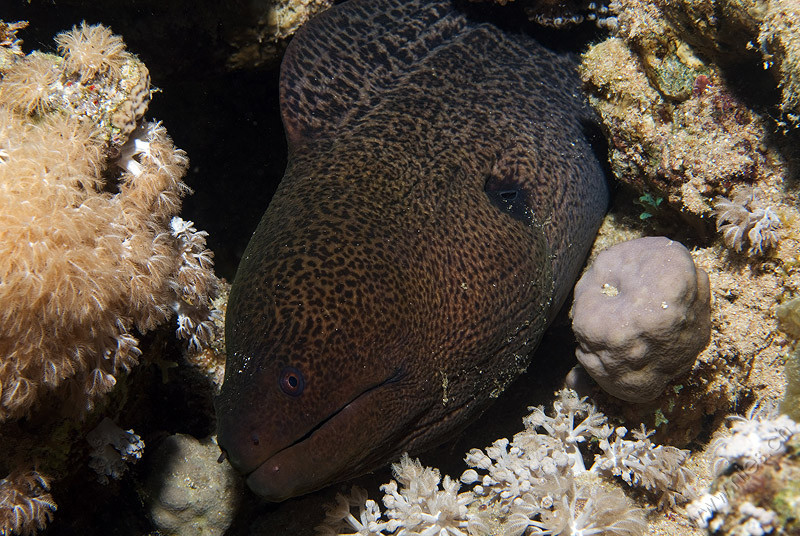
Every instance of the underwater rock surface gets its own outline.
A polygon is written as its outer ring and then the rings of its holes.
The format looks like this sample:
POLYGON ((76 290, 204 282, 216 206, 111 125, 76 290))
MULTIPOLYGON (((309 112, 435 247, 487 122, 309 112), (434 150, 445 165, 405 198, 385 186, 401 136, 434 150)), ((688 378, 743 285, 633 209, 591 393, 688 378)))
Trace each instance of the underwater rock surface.
POLYGON ((242 490, 241 481, 228 463, 218 463, 219 448, 214 437, 201 441, 184 434, 176 434, 164 439, 152 456, 142 495, 154 524, 161 533, 168 536, 189 536, 199 534, 206 536, 222 536, 234 521, 242 490))
MULTIPOLYGON (((663 36, 665 2, 631 2, 627 34, 615 33, 630 50, 672 51, 651 59, 652 72, 633 64, 634 72, 644 72, 656 100, 681 113, 665 170, 687 184, 670 190, 619 190, 594 246, 595 253, 618 242, 646 235, 666 235, 687 245, 696 263, 709 273, 712 296, 712 340, 688 375, 668 386, 665 395, 643 407, 632 407, 593 391, 595 403, 614 423, 635 431, 642 422, 655 431, 653 443, 680 446, 692 452, 683 464, 696 475, 698 491, 714 479, 710 439, 724 429, 729 415, 745 415, 753 400, 781 400, 787 376, 794 378, 784 412, 796 407, 800 388, 800 351, 791 335, 778 329, 778 308, 798 297, 797 163, 785 146, 796 142, 790 117, 782 115, 783 87, 777 53, 764 71, 765 49, 758 40, 768 8, 779 29, 792 24, 788 2, 695 2, 718 20, 680 2, 670 17, 688 22, 664 49, 651 46, 663 36), (721 196, 732 202, 755 185, 758 198, 751 212, 774 210, 781 222, 777 243, 751 255, 746 218, 740 252, 725 243, 725 232, 714 213, 721 196), (715 54, 749 60, 747 71, 723 66, 720 84, 713 72, 704 79, 681 65, 684 60, 718 63, 715 54), (699 28, 709 37, 690 38, 699 28), (757 46, 748 52, 747 41, 757 46)), ((181 2, 157 3, 145 10, 140 2, 32 2, 12 0, 4 5, 4 14, 32 24, 17 36, 25 39, 24 51, 38 48, 54 54, 53 35, 83 21, 108 23, 144 61, 159 92, 149 106, 149 115, 163 120, 177 146, 186 150, 192 162, 184 180, 198 192, 184 202, 183 217, 210 231, 218 273, 230 278, 243 248, 283 170, 285 147, 277 110, 276 73, 225 73, 217 69, 229 52, 223 41, 199 38, 181 2)), ((65 419, 58 424, 36 415, 4 427, 0 433, 5 451, 1 490, 14 503, 43 515, 59 505, 46 534, 149 534, 153 529, 134 489, 136 478, 164 434, 181 432, 204 438, 212 432, 211 390, 204 375, 194 375, 169 326, 139 339, 144 361, 117 385, 83 424, 65 419), (88 464, 90 447, 84 435, 108 414, 124 429, 132 428, 147 443, 142 459, 121 479, 101 488, 88 464), (20 471, 7 471, 22 454, 42 461, 34 475, 23 463, 20 471)), ((526 406, 552 403, 554 390, 575 352, 568 335, 556 337, 546 336, 543 358, 564 361, 566 368, 536 368, 511 389, 485 417, 462 434, 457 447, 449 446, 420 457, 423 464, 440 468, 440 477, 462 474, 464 453, 517 433, 526 406)), ((342 485, 276 506, 263 506, 246 493, 228 534, 312 534, 336 492, 348 493, 349 485, 342 485)), ((618 160, 622 179, 646 180, 660 167, 662 140, 651 146, 646 135, 661 124, 660 109, 637 115, 651 106, 637 97, 627 112, 636 126, 609 140, 611 147, 627 154, 618 160), (630 164, 646 170, 638 179, 625 171, 630 164)), ((663 536, 696 536, 705 533, 678 510, 647 515, 648 534, 663 536)), ((764 484, 763 471, 792 477, 792 442, 786 454, 774 458, 751 482, 764 484)), ((216 353, 201 353, 196 365, 218 378, 221 374, 219 340, 216 353)), ((385 471, 358 481, 375 500, 383 496, 378 486, 392 477, 385 471)), ((764 514, 746 506, 744 516, 737 505, 727 519, 732 529, 764 514)), ((624 75, 629 67, 616 61, 625 51, 608 47, 601 58, 624 75)), ((637 494, 634 506, 652 508, 656 503, 637 494)), ((780 495, 795 502, 790 488, 780 495)), ((787 44, 798 32, 784 32, 787 44)), ((520 0, 498 10, 514 10, 520 0)), ((773 534, 782 529, 780 517, 773 534)), ((61 400, 47 406, 57 410, 61 400)), ((206 16, 198 9, 191 17, 206 16)), ((779 504, 773 512, 787 512, 779 504)))

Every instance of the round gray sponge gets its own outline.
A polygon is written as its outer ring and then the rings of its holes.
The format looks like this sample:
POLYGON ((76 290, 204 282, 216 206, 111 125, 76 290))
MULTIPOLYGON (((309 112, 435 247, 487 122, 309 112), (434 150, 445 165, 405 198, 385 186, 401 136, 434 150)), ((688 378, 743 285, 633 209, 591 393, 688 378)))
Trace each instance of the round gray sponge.
POLYGON ((583 367, 607 393, 630 402, 647 402, 658 397, 669 382, 690 369, 696 357, 708 343, 710 336, 710 288, 707 273, 695 266, 689 251, 681 244, 664 237, 648 237, 618 244, 601 252, 575 286, 571 315, 575 334, 578 342, 577 357, 583 367))

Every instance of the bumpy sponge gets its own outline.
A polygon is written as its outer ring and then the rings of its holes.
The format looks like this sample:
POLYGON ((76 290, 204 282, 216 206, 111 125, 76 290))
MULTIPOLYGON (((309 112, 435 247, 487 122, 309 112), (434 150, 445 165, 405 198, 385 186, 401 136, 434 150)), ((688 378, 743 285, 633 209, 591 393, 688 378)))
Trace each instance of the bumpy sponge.
POLYGON ((659 396, 670 381, 689 370, 698 354, 708 343, 710 336, 710 289, 708 275, 695 265, 689 252, 684 246, 665 237, 648 237, 618 244, 600 253, 576 285, 572 310, 573 329, 579 344, 576 354, 581 364, 605 391, 614 396, 630 402, 647 402, 659 396))

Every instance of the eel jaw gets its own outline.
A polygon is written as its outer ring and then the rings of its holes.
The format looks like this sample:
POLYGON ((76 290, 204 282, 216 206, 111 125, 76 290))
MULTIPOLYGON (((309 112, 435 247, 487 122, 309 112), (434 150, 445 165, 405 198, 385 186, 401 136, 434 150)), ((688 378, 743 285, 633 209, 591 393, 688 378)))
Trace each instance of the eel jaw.
POLYGON ((376 437, 375 431, 380 429, 386 418, 382 404, 387 399, 384 387, 399 380, 404 374, 399 372, 380 383, 368 388, 301 438, 269 457, 246 475, 246 482, 253 492, 269 501, 278 502, 320 489, 333 483, 351 478, 372 470, 386 454, 381 450, 373 450, 372 455, 364 456, 371 451, 363 445, 376 446, 385 444, 383 434, 376 437))

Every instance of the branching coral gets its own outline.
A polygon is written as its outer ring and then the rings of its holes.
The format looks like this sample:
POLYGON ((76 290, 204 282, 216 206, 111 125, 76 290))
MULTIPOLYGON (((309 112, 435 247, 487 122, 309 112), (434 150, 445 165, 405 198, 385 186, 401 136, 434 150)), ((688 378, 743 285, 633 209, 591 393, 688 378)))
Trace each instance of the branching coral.
POLYGON ((633 440, 624 439, 628 431, 622 426, 614 429, 613 440, 608 440, 612 436, 610 427, 606 426, 600 434, 608 436, 600 441, 599 446, 604 453, 596 456, 593 471, 608 473, 621 477, 630 486, 642 487, 655 494, 660 494, 660 505, 674 506, 678 502, 685 502, 693 498, 695 493, 692 487, 693 475, 684 465, 690 452, 671 446, 655 445, 648 439, 654 432, 642 428, 632 432, 633 440))
POLYGON ((440 535, 487 534, 489 526, 501 527, 491 532, 511 536, 526 534, 569 535, 599 534, 629 536, 644 534, 646 525, 640 509, 632 508, 620 490, 600 482, 599 477, 618 475, 629 485, 642 487, 661 496, 660 503, 671 505, 694 498, 690 473, 682 466, 689 452, 670 447, 653 445, 646 430, 635 433, 635 440, 625 440, 626 429, 609 427, 605 416, 573 391, 565 389, 558 393, 552 417, 539 406, 524 420, 526 429, 511 440, 501 438, 484 450, 472 449, 464 459, 471 468, 462 473, 460 482, 473 488, 458 494, 460 484, 446 477, 441 479, 437 470, 423 467, 406 456, 393 467, 397 480, 383 486, 385 513, 360 490, 350 498, 338 496, 336 506, 329 509, 326 521, 319 529, 322 534, 405 534, 440 535), (591 468, 586 470, 579 446, 588 444, 591 439, 598 440, 599 451, 591 468))
POLYGON ((754 255, 763 254, 764 250, 774 247, 778 244, 780 238, 778 230, 781 226, 781 220, 771 207, 761 208, 756 189, 746 189, 737 194, 732 201, 724 197, 717 198, 713 213, 717 216, 717 229, 723 232, 723 238, 727 246, 737 251, 741 251, 746 243, 751 244, 747 254, 754 255))

